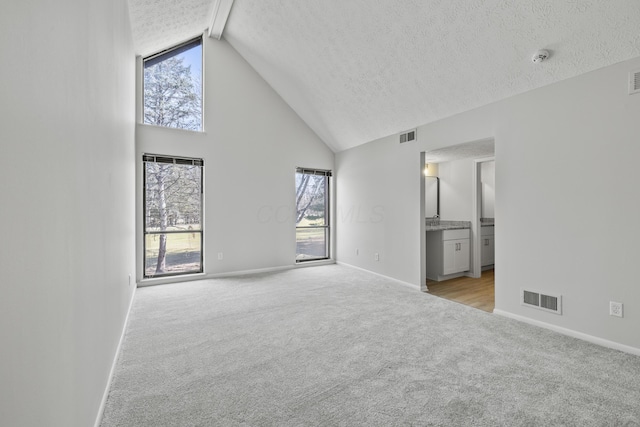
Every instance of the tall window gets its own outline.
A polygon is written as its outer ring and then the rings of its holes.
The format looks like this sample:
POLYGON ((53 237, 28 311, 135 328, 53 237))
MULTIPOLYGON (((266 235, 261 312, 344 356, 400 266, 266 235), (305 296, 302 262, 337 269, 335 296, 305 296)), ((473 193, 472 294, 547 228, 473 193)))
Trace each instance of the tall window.
POLYGON ((202 131, 202 37, 190 41, 153 55, 144 59, 143 123, 173 128, 202 131))
POLYGON ((144 259, 144 278, 203 272, 203 255, 202 246, 203 238, 202 215, 203 189, 203 160, 157 156, 145 154, 143 158, 144 170, 144 259))
POLYGON ((329 213, 329 179, 331 171, 297 168, 296 173, 296 262, 324 259, 329 259, 330 218, 329 213))

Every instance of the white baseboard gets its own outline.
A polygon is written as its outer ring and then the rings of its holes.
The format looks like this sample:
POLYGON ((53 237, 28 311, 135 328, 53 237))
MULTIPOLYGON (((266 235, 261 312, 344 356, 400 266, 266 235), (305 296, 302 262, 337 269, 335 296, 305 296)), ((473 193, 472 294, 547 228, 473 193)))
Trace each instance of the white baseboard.
POLYGON ((99 408, 94 427, 99 427, 102 420, 103 415, 115 371, 126 332, 133 303, 135 298, 136 288, 134 287, 129 304, 120 337, 115 353, 111 368, 108 377, 107 383, 99 408))
POLYGON ((556 332, 565 335, 599 345, 635 355, 640 356, 640 349, 604 339, 576 331, 526 317, 494 308, 493 313, 498 315, 516 320, 556 332))
POLYGON ((420 286, 415 285, 408 282, 403 281, 369 270, 346 263, 338 261, 337 260, 336 264, 347 267, 366 272, 383 278, 411 288, 415 290, 420 290, 420 286))

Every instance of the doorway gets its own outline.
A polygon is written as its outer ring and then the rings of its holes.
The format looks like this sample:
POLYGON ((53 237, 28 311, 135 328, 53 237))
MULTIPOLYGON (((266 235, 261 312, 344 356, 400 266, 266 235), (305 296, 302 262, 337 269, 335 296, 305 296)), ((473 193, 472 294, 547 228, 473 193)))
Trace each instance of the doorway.
MULTIPOLYGON (((425 165, 433 163, 441 165, 441 170, 439 195, 441 212, 440 218, 446 222, 466 221, 469 226, 469 236, 471 240, 471 252, 468 271, 461 273, 461 277, 450 278, 446 277, 438 278, 439 282, 426 279, 426 274, 423 281, 423 290, 432 294, 490 312, 495 308, 495 258, 494 254, 495 206, 495 164, 493 139, 485 139, 421 153, 421 164, 425 165)), ((425 216, 428 210, 425 206, 425 183, 422 175, 421 192, 421 215, 425 223, 429 221, 425 216)), ((422 248, 421 262, 427 264, 427 254, 426 244, 422 248)), ((424 231, 421 238, 426 243, 428 231, 424 231)), ((424 227, 429 230, 434 227, 424 227)))

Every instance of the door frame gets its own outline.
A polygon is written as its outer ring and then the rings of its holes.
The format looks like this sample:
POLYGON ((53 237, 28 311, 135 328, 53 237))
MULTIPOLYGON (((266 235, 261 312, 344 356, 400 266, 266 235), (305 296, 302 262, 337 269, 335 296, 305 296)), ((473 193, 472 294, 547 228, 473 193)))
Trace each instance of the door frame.
POLYGON ((419 198, 420 202, 420 222, 419 227, 420 233, 420 289, 424 292, 429 292, 426 283, 426 241, 425 196, 425 179, 424 172, 425 166, 426 152, 422 151, 420 154, 420 165, 419 174, 420 180, 419 182, 420 194, 419 198))
POLYGON ((481 181, 481 163, 492 161, 495 161, 495 156, 492 156, 474 159, 472 178, 472 188, 476 189, 472 193, 472 237, 473 245, 472 268, 470 276, 474 278, 480 278, 482 273, 481 256, 482 241, 481 236, 481 224, 480 219, 482 214, 481 209, 482 182, 481 181))

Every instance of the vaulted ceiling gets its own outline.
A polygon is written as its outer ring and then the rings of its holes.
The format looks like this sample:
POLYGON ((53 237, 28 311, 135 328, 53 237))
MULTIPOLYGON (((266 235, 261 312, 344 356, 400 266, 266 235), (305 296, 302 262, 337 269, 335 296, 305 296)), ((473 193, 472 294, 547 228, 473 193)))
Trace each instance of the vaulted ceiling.
MULTIPOLYGON (((640 2, 635 0, 330 0, 234 0, 223 36, 323 140, 337 152, 380 138, 640 55, 640 2), (534 65, 530 58, 539 49, 547 49, 551 54, 547 61, 534 65)), ((208 27, 216 0, 129 0, 136 53, 146 55, 193 36, 208 27)))

